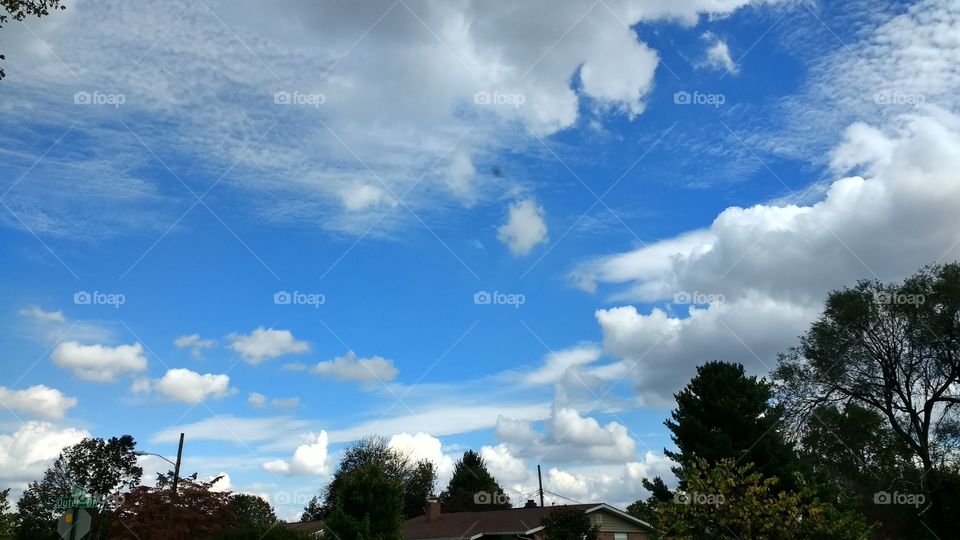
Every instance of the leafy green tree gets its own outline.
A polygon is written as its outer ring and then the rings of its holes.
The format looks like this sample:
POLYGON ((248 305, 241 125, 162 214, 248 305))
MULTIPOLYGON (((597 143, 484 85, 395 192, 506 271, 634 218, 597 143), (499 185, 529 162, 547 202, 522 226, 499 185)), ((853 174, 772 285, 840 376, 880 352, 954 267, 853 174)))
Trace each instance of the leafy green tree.
POLYGON ((765 477, 747 464, 738 466, 734 459, 722 459, 712 466, 704 460, 696 460, 686 468, 685 490, 677 492, 673 500, 658 505, 658 528, 663 539, 709 539, 806 540, 812 538, 824 540, 849 540, 866 538, 868 529, 859 513, 841 509, 840 505, 820 499, 816 490, 810 488, 798 473, 794 483, 799 487, 794 491, 778 489, 779 478, 765 477))
POLYGON ((510 501, 494 477, 490 474, 482 457, 476 452, 472 450, 467 450, 455 465, 454 472, 445 491, 440 496, 444 512, 479 511, 499 510, 511 507, 510 501))
POLYGON ((544 528, 545 535, 548 540, 598 540, 599 528, 591 523, 589 517, 581 510, 565 506, 558 506, 541 519, 540 523, 544 528))
POLYGON ((388 446, 386 440, 381 437, 367 437, 345 450, 337 469, 332 479, 325 490, 323 507, 317 518, 322 519, 330 516, 335 508, 345 478, 352 472, 373 465, 389 478, 397 481, 402 486, 413 470, 409 458, 399 451, 388 446))
MULTIPOLYGON (((22 21, 29 16, 41 17, 49 15, 50 10, 65 9, 65 6, 61 5, 60 0, 0 0, 0 5, 6 13, 0 10, 0 28, 7 23, 10 17, 17 21, 22 21)), ((2 67, 0 67, 0 81, 4 78, 6 74, 2 67)), ((0 54, 0 61, 5 60, 7 58, 2 54, 0 54)))
POLYGON ((414 465, 411 472, 405 479, 403 493, 403 510, 404 520, 423 515, 426 500, 434 495, 437 478, 436 468, 430 460, 421 460, 414 465))
POLYGON ((86 438, 75 445, 65 449, 45 472, 42 480, 31 482, 18 503, 19 519, 17 537, 24 539, 56 538, 56 521, 61 513, 55 506, 58 498, 70 495, 72 486, 77 483, 89 492, 103 497, 98 508, 87 510, 93 514, 92 537, 96 538, 105 534, 109 526, 115 496, 126 491, 139 484, 143 469, 138 466, 135 451, 136 442, 132 436, 125 435, 106 440, 95 438, 86 438))
POLYGON ((400 481, 387 475, 375 464, 369 464, 359 469, 351 471, 342 478, 334 511, 325 522, 326 526, 335 538, 365 540, 396 540, 402 536, 402 521, 403 493, 400 481))
POLYGON ((713 361, 699 366, 695 377, 675 396, 677 407, 665 423, 672 433, 672 439, 679 451, 665 450, 665 454, 679 464, 673 471, 681 479, 686 477, 688 468, 699 458, 713 464, 728 458, 754 464, 764 475, 790 479, 783 483, 789 487, 792 483, 792 473, 797 467, 794 451, 784 438, 779 428, 782 412, 781 406, 771 405, 773 394, 770 383, 755 377, 747 377, 741 364, 713 361))
POLYGON ((956 464, 960 435, 960 420, 957 407, 960 402, 960 263, 924 267, 901 284, 885 284, 878 281, 861 281, 856 286, 829 293, 821 316, 801 339, 799 346, 782 355, 774 376, 793 426, 803 426, 809 414, 823 404, 851 402, 878 413, 920 466, 924 482, 921 490, 931 505, 924 513, 925 525, 942 537, 952 535, 954 528, 950 518, 960 513, 957 499, 951 495, 956 489, 956 475, 950 464, 956 464))
POLYGON ((259 529, 266 529, 277 523, 278 519, 270 503, 259 496, 247 494, 233 494, 229 500, 228 507, 237 519, 238 526, 242 528, 259 529))

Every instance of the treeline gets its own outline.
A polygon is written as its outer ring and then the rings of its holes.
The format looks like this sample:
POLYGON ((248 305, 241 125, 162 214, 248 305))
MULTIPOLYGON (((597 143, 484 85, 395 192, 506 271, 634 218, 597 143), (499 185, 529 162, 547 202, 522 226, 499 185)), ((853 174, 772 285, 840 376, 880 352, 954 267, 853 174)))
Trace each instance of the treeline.
POLYGON ((630 505, 628 512, 657 526, 661 538, 751 538, 902 539, 958 537, 952 519, 960 514, 960 463, 957 458, 960 429, 957 407, 960 397, 960 264, 926 267, 899 285, 868 281, 829 294, 822 314, 793 349, 781 354, 769 380, 747 376, 742 365, 714 361, 700 366, 695 377, 676 396, 676 406, 666 423, 677 451, 665 451, 678 465, 672 470, 680 482, 673 492, 660 477, 643 481, 651 496, 630 505))

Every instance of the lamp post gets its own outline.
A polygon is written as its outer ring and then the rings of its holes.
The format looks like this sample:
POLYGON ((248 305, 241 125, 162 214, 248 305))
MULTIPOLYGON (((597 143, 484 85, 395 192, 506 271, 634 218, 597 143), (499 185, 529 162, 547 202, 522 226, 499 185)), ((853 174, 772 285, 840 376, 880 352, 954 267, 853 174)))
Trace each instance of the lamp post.
POLYGON ((172 487, 174 499, 177 495, 177 488, 181 463, 184 438, 184 433, 180 434, 177 458, 175 463, 167 458, 159 454, 139 451, 133 453, 138 456, 144 456, 149 455, 161 458, 174 466, 174 475, 172 487))

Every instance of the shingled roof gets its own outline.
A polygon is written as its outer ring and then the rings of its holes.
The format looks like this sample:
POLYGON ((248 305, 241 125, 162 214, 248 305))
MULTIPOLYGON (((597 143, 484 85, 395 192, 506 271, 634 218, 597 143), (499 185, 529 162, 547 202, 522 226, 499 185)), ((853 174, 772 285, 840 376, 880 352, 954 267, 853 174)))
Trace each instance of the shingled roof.
MULTIPOLYGON (((492 511, 443 513, 435 521, 427 521, 427 516, 419 516, 408 520, 404 523, 403 532, 404 539, 469 539, 484 535, 515 534, 524 534, 540 527, 541 519, 558 506, 518 508, 492 511)), ((623 512, 602 503, 565 505, 569 507, 586 511, 600 507, 627 516, 623 512)), ((646 523, 635 520, 648 527, 646 523)), ((636 520, 630 516, 626 517, 636 520)))

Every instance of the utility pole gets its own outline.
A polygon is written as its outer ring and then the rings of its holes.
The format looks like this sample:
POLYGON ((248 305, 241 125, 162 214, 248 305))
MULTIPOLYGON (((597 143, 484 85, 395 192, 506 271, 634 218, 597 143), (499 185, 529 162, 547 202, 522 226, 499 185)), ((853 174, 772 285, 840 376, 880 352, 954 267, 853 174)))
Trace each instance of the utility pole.
POLYGON ((173 489, 173 496, 174 500, 176 499, 178 494, 177 489, 180 469, 181 463, 184 439, 184 433, 180 433, 179 444, 177 456, 175 465, 174 476, 172 485, 173 489))
POLYGON ((544 505, 544 493, 542 483, 541 468, 539 463, 537 467, 538 475, 539 490, 540 502, 540 506, 543 507, 544 505))

